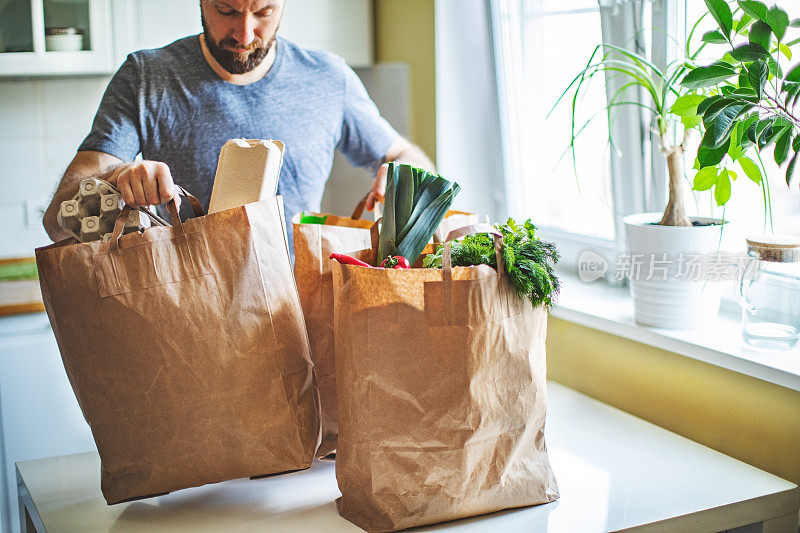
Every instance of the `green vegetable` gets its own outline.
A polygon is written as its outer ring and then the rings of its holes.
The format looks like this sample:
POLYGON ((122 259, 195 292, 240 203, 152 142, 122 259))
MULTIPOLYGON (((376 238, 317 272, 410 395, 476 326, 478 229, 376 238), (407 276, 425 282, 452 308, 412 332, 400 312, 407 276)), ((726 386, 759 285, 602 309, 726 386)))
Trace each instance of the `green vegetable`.
MULTIPOLYGON (((554 266, 559 258, 555 244, 541 240, 535 235, 536 228, 530 220, 519 226, 511 217, 505 225, 495 224, 496 228, 503 234, 504 245, 502 254, 506 274, 515 290, 519 295, 530 299, 534 306, 543 304, 549 308, 560 288, 560 282, 554 272, 554 266)), ((466 266, 484 264, 497 268, 493 237, 487 234, 473 234, 451 243, 451 258, 453 266, 466 266)), ((443 245, 439 245, 435 253, 427 255, 422 262, 424 267, 442 268, 443 245)))
POLYGON ((304 211, 301 213, 300 224, 320 224, 324 225, 327 219, 327 215, 321 216, 310 214, 304 211))
POLYGON ((384 214, 380 232, 377 258, 400 255, 407 258, 410 264, 414 264, 447 212, 456 194, 460 191, 461 187, 456 183, 410 165, 390 163, 388 167, 384 214))

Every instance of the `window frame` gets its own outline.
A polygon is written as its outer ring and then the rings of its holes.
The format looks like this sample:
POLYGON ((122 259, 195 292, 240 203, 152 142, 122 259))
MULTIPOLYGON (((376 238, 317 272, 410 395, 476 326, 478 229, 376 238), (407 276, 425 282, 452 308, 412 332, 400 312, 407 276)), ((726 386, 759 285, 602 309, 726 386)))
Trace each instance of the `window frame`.
MULTIPOLYGON (((626 156, 618 157, 612 153, 610 159, 610 172, 614 227, 614 239, 605 239, 572 232, 549 226, 538 226, 542 239, 557 241, 562 253, 561 266, 573 271, 577 270, 580 253, 590 249, 602 256, 610 267, 605 280, 612 282, 611 276, 617 255, 625 249, 625 231, 622 219, 629 214, 663 210, 667 200, 668 190, 666 160, 661 153, 658 141, 650 132, 650 118, 646 110, 627 105, 620 112, 611 128, 615 144, 626 156)), ((602 40, 620 46, 629 46, 634 36, 631 29, 638 27, 650 32, 653 62, 662 67, 679 55, 678 44, 667 38, 667 34, 676 36, 678 42, 685 41, 683 26, 685 19, 684 0, 615 0, 599 2, 602 40), (644 20, 645 4, 650 4, 650 20, 644 20), (633 24, 636 16, 640 17, 638 24, 633 24)), ((490 14, 498 88, 502 151, 503 182, 505 189, 505 214, 511 211, 511 203, 517 195, 515 179, 514 137, 520 133, 509 118, 514 116, 514 80, 507 79, 509 69, 505 67, 501 39, 509 39, 503 32, 511 30, 502 16, 504 9, 519 17, 523 16, 518 0, 487 0, 490 14)), ((621 86, 622 82, 606 73, 606 94, 608 99, 621 86)), ((519 32, 523 19, 519 18, 520 24, 513 29, 519 32)))

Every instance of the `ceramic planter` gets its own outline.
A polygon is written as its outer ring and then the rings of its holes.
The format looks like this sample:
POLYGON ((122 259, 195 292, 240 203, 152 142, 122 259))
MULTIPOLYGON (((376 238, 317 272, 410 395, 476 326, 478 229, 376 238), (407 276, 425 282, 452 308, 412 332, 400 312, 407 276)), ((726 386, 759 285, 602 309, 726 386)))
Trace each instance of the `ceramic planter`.
MULTIPOLYGON (((623 218, 628 246, 626 255, 619 258, 627 262, 634 313, 634 320, 639 324, 661 328, 680 329, 701 327, 717 315, 720 303, 721 281, 708 278, 708 260, 720 250, 721 220, 705 217, 690 217, 693 223, 710 224, 688 227, 663 226, 657 225, 663 213, 640 213, 623 218)), ((724 231, 729 232, 730 224, 726 221, 724 231)))

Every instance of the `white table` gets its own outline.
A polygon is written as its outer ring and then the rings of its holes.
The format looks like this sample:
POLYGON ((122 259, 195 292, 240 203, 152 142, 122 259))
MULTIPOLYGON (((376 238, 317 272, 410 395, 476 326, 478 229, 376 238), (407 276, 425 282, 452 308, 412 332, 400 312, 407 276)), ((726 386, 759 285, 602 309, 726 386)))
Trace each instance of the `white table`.
MULTIPOLYGON (((721 531, 761 522, 752 531, 797 533, 800 493, 797 486, 568 389, 551 381, 546 435, 552 463, 561 491, 561 499, 546 505, 514 510, 437 525, 423 530, 578 532, 635 530, 644 531, 721 531)), ((356 526, 338 516, 334 501, 339 495, 332 462, 315 462, 310 470, 258 480, 238 480, 179 491, 159 497, 107 507, 101 495, 99 483, 99 457, 94 453, 86 453, 18 463, 21 520, 28 530, 67 531, 223 531, 227 530, 298 531, 360 531, 356 526)))

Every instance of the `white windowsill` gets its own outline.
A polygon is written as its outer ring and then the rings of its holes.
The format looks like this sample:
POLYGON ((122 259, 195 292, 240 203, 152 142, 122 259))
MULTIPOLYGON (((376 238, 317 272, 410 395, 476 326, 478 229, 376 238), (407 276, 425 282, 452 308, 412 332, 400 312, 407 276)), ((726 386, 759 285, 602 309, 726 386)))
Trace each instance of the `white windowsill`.
POLYGON ((562 287, 557 306, 551 312, 553 317, 572 322, 701 361, 791 389, 800 391, 800 345, 788 350, 759 350, 746 346, 742 340, 740 319, 738 315, 722 312, 710 326, 694 330, 668 330, 634 324, 632 302, 627 288, 611 287, 599 281, 584 283, 574 275, 559 271, 562 287))

